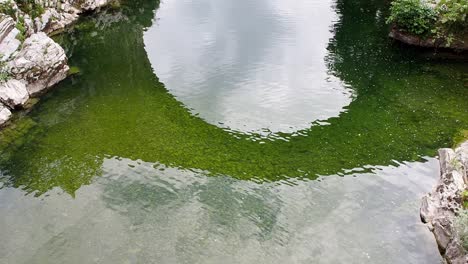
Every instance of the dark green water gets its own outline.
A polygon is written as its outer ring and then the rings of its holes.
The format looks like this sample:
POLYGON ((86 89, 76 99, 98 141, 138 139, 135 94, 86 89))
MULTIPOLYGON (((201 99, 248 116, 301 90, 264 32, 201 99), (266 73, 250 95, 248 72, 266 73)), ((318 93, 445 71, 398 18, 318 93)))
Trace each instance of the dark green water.
POLYGON ((71 64, 79 67, 82 72, 64 81, 42 99, 33 110, 0 136, 0 215, 0 263, 173 263, 284 263, 437 263, 439 259, 434 241, 418 218, 419 199, 437 178, 436 149, 453 145, 454 137, 468 126, 467 64, 428 60, 413 50, 393 44, 387 39, 386 6, 382 1, 361 0, 357 1, 168 1, 160 5, 155 1, 138 0, 125 3, 120 11, 110 11, 83 19, 72 32, 60 39, 69 52, 71 64))

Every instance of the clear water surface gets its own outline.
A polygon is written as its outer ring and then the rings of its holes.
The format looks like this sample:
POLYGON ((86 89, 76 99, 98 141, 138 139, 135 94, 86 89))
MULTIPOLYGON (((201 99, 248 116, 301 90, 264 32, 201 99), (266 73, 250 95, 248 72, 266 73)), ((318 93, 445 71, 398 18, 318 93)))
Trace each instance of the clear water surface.
POLYGON ((416 51, 396 45, 387 38, 387 3, 372 0, 288 1, 177 0, 165 1, 136 0, 126 2, 118 9, 83 18, 72 31, 58 38, 69 54, 71 64, 80 68, 82 72, 65 80, 0 135, 0 263, 440 263, 433 235, 420 223, 418 211, 420 198, 436 182, 438 167, 435 155, 438 148, 451 146, 456 135, 468 126, 468 69, 466 63, 429 60, 416 51))

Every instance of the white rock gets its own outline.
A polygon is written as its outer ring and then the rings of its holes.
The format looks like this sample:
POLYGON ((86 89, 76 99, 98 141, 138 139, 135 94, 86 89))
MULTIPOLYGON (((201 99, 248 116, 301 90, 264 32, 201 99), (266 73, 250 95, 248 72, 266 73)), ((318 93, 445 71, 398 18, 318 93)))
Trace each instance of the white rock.
POLYGON ((0 102, 0 126, 4 124, 10 119, 12 114, 8 108, 2 104, 0 102))
POLYGON ((61 30, 78 20, 79 17, 76 9, 72 13, 62 12, 52 8, 47 8, 41 16, 35 19, 34 23, 36 28, 35 29, 36 32, 45 32, 46 34, 50 34, 61 30))
POLYGON ((84 2, 80 4, 80 7, 84 10, 93 10, 104 6, 110 3, 112 1, 110 0, 85 0, 84 2))
POLYGON ((1 60, 5 61, 17 50, 21 43, 16 37, 19 33, 19 29, 16 29, 16 25, 14 21, 10 16, 0 15, 0 62, 1 60))
POLYGON ((65 52, 61 46, 56 43, 43 32, 39 32, 32 35, 24 41, 22 48, 14 60, 9 62, 8 66, 12 75, 17 79, 21 79, 27 82, 26 87, 31 97, 32 96, 36 95, 49 87, 66 78, 69 69, 65 52))
POLYGON ((453 223, 456 213, 462 208, 460 196, 460 193, 467 188, 468 150, 468 140, 455 150, 445 148, 439 150, 440 174, 439 181, 432 191, 423 198, 420 212, 421 218, 433 232, 442 254, 448 263, 467 263, 468 255, 463 249, 454 229, 453 223))
POLYGON ((17 106, 22 106, 26 103, 29 98, 29 94, 24 83, 18 80, 11 79, 6 82, 0 84, 0 101, 7 106, 11 108, 15 108, 17 106))

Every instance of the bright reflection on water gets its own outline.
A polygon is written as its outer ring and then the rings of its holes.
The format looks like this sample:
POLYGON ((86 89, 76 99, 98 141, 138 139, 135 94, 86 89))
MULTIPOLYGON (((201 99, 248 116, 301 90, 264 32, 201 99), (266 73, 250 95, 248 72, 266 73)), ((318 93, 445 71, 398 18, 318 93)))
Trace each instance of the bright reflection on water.
POLYGON ((331 0, 302 1, 267 0, 253 1, 248 0, 230 1, 192 0, 194 1, 164 1, 157 13, 155 23, 144 35, 145 47, 155 72, 171 94, 206 121, 216 125, 244 132, 293 132, 311 127, 311 122, 338 116, 352 100, 352 90, 330 73, 325 61, 329 41, 333 36, 332 27, 338 18, 331 0))
POLYGON ((432 158, 425 163, 418 162, 402 164, 398 167, 374 168, 375 173, 359 173, 345 177, 329 176, 318 181, 294 180, 270 183, 237 180, 230 177, 206 177, 201 173, 123 159, 110 158, 103 162, 103 177, 97 178, 92 185, 84 186, 76 192, 76 197, 72 198, 56 187, 39 199, 16 188, 3 188, 0 193, 0 263, 231 263, 438 263, 439 257, 432 236, 418 218, 419 197, 434 183, 438 162, 432 158))

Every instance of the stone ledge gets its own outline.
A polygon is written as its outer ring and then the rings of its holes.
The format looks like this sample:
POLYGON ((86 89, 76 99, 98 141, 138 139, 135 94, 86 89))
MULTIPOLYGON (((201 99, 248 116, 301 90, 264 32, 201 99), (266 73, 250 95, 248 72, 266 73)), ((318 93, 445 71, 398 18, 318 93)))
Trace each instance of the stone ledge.
POLYGON ((455 41, 449 45, 447 45, 446 41, 442 39, 426 38, 424 39, 410 34, 406 32, 400 30, 396 28, 392 28, 389 34, 389 37, 409 45, 422 47, 429 48, 444 48, 462 51, 468 51, 468 39, 464 41, 455 41))

